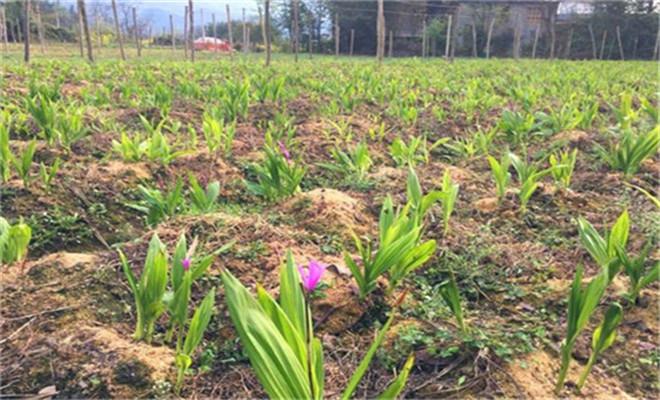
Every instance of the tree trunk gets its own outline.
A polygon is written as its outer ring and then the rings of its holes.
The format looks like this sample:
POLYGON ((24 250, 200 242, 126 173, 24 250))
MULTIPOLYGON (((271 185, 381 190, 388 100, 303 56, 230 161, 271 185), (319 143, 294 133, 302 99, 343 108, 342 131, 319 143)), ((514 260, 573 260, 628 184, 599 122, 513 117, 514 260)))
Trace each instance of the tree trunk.
POLYGON ((188 38, 189 42, 189 46, 191 61, 194 62, 195 60, 194 37, 194 15, 193 0, 188 0, 189 16, 189 36, 188 38))
POLYGON ((493 16, 490 21, 488 30, 487 34, 486 49, 485 48, 486 58, 489 59, 490 57, 491 41, 494 24, 497 16, 493 16))
POLYGON ((216 24, 215 13, 212 13, 212 33, 214 40, 214 52, 216 52, 217 54, 218 49, 216 44, 217 36, 217 31, 216 24))
POLYGON ((133 23, 134 31, 134 37, 136 46, 137 54, 138 57, 141 57, 141 45, 139 28, 137 22, 137 20, 136 7, 133 7, 132 10, 133 23))
POLYGON ((60 20, 59 9, 60 5, 60 1, 58 0, 57 0, 55 9, 56 27, 59 29, 61 27, 60 20))
POLYGON ((513 55, 514 59, 519 59, 521 55, 520 53, 521 41, 521 32, 522 28, 521 23, 521 17, 520 12, 516 12, 514 32, 513 43, 513 55))
POLYGON ((24 7, 24 22, 23 26, 24 48, 24 59, 25 63, 30 63, 30 31, 29 27, 30 23, 30 16, 31 0, 25 0, 24 7))
POLYGON ((656 35, 656 39, 653 54, 653 60, 656 60, 660 51, 660 24, 656 35))
POLYGON ((592 59, 596 59, 597 57, 597 46, 594 33, 592 24, 589 24, 588 27, 592 48, 592 59))
MULTIPOLYGON (((449 59, 450 54, 450 50, 452 31, 452 18, 453 20, 452 14, 448 15, 448 20, 446 36, 445 51, 445 59, 449 59)), ((488 43, 488 47, 489 45, 491 43, 488 43)))
POLYGON ((265 0, 265 19, 264 17, 266 44, 266 66, 270 66, 271 60, 271 34, 270 30, 271 25, 270 14, 270 0, 265 0))
POLYGON ((90 33, 88 21, 85 4, 85 0, 78 0, 78 6, 80 13, 82 24, 83 31, 87 47, 87 54, 89 62, 93 63, 94 61, 93 55, 92 40, 90 33))
POLYGON ((245 8, 243 8, 242 11, 242 26, 243 42, 242 40, 243 53, 246 53, 248 49, 248 38, 246 22, 245 8))
POLYGON ((355 33, 354 29, 351 29, 350 32, 350 40, 349 55, 352 56, 353 56, 354 46, 354 35, 355 33))
POLYGON ((16 37, 18 38, 18 42, 23 42, 23 26, 20 22, 20 20, 18 17, 16 20, 16 37))
POLYGON ((116 4, 116 0, 112 0, 111 2, 112 6, 114 22, 115 26, 115 32, 118 40, 120 51, 121 58, 122 60, 126 60, 123 44, 123 41, 119 22, 116 4))
POLYGON ((552 14, 550 18, 550 34, 551 38, 550 49, 550 59, 553 59, 555 56, 555 45, 556 41, 555 22, 555 14, 552 14))
POLYGON ((602 60, 604 55, 605 46, 607 37, 607 31, 606 29, 603 33, 602 39, 600 52, 599 59, 602 60))
POLYGON ((636 59, 637 55, 638 46, 639 36, 635 36, 633 43, 633 48, 632 55, 631 59, 636 59))
POLYGON ((0 27, 3 38, 3 48, 4 52, 8 52, 8 32, 7 28, 8 22, 6 18, 6 12, 4 7, 0 8, 0 16, 2 24, 2 26, 0 27))
POLYGON ((308 46, 309 58, 311 59, 313 55, 313 41, 314 23, 314 19, 310 12, 310 22, 308 38, 308 46))
POLYGON ((100 18, 98 10, 98 6, 96 9, 95 7, 94 17, 95 29, 97 37, 99 51, 103 44, 102 39, 100 23, 100 18))
POLYGON ((204 13, 203 8, 200 8, 200 25, 201 37, 206 37, 206 29, 205 24, 204 13))
POLYGON ((620 28, 617 24, 616 28, 617 40, 620 57, 620 58, 623 62, 624 58, 624 52, 622 44, 620 29, 620 28))

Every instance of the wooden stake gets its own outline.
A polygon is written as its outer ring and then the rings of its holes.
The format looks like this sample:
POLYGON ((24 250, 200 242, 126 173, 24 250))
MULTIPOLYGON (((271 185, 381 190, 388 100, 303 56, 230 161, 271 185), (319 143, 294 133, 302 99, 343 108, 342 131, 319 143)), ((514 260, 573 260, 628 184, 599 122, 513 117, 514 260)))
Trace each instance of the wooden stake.
POLYGON ((550 57, 551 59, 555 58, 555 44, 556 40, 555 23, 555 16, 557 16, 553 13, 550 18, 550 33, 551 37, 550 50, 550 57))
POLYGON ((588 28, 590 36, 592 48, 592 59, 596 59, 597 57, 597 46, 593 29, 592 24, 588 24, 588 28))
POLYGON ((44 28, 42 22, 41 15, 40 4, 38 1, 34 6, 35 15, 37 20, 38 35, 39 39, 41 53, 45 55, 45 49, 44 28))
POLYGON ((266 33, 265 32, 266 42, 266 66, 270 66, 271 58, 271 35, 270 28, 271 24, 270 17, 270 0, 265 0, 264 11, 265 9, 265 24, 264 22, 266 33))
POLYGON ((354 29, 351 29, 350 32, 350 38, 349 55, 352 56, 353 56, 354 48, 354 36, 355 32, 354 29))
POLYGON ((0 15, 2 26, 0 27, 3 38, 3 48, 4 52, 8 52, 8 32, 7 28, 8 22, 6 18, 6 12, 4 7, 3 7, 1 8, 0 9, 0 15))
POLYGON ((191 61, 194 62, 195 60, 194 37, 194 15, 193 0, 188 0, 189 16, 189 36, 188 38, 189 42, 189 46, 191 61))
POLYGON ((137 22, 137 16, 136 7, 132 7, 132 12, 134 31, 134 37, 136 46, 137 54, 138 57, 141 57, 141 47, 140 34, 137 22))
POLYGON ((242 45, 243 49, 242 49, 244 53, 247 53, 248 47, 248 37, 246 23, 245 8, 243 8, 242 11, 242 28, 243 38, 242 45))
POLYGON ((126 59, 123 45, 123 41, 118 16, 116 4, 116 0, 112 0, 111 2, 112 6, 114 22, 115 26, 115 30, 119 45, 120 51, 121 59, 125 61, 126 59))
POLYGON ((426 42, 426 16, 423 16, 422 19, 422 58, 426 58, 426 49, 427 45, 426 42))
POLYGON ((86 42, 87 48, 87 54, 89 62, 93 63, 94 61, 93 55, 92 40, 89 28, 88 20, 86 10, 85 4, 85 0, 78 0, 78 6, 81 18, 83 30, 86 42))
POLYGON ((606 29, 603 33, 602 39, 600 52, 599 59, 602 60, 604 55, 604 51, 607 37, 607 31, 606 29))
POLYGON ((226 4, 227 27, 228 29, 228 39, 230 47, 233 49, 234 44, 233 40, 232 27, 232 23, 229 4, 226 4))
POLYGON ((381 64, 384 56, 385 36, 385 27, 384 8, 384 4, 383 0, 378 0, 378 21, 377 28, 378 39, 377 43, 378 43, 377 55, 379 64, 381 64))
POLYGON ((569 31, 566 48, 565 54, 565 58, 568 59, 570 58, 572 43, 573 38, 574 30, 572 27, 569 31))
POLYGON ((616 28, 617 39, 620 57, 620 58, 623 62, 624 58, 624 51, 623 49, 619 25, 617 25, 616 28))
POLYGON ((188 6, 184 6, 184 30, 183 34, 184 48, 184 55, 186 60, 188 60, 188 48, 189 44, 188 37, 189 30, 188 25, 189 27, 189 11, 188 6))
POLYGON ((492 34, 496 17, 497 16, 493 16, 490 21, 488 30, 487 34, 486 49, 485 48, 486 58, 489 59, 490 57, 490 51, 492 34))
POLYGON ((393 57, 393 32, 391 29, 389 32, 389 42, 388 57, 391 58, 393 57))
POLYGON ((335 21, 334 28, 335 26, 334 32, 335 56, 339 56, 340 46, 340 42, 339 44, 340 36, 340 28, 338 20, 338 14, 335 14, 335 21))
POLYGON ((536 57, 537 47, 541 29, 541 24, 539 23, 536 28, 535 30, 535 34, 534 39, 532 51, 532 59, 535 59, 536 57))
POLYGON ((83 33, 83 25, 82 14, 80 4, 78 0, 77 7, 78 24, 79 42, 79 46, 80 56, 84 58, 84 49, 83 40, 84 42, 83 33))
POLYGON ((477 56, 478 58, 477 41, 477 37, 476 24, 473 17, 471 22, 472 38, 472 56, 476 58, 477 56))
MULTIPOLYGON (((448 16, 448 20, 446 36, 445 51, 445 59, 449 59, 450 51, 450 47, 452 31, 452 21, 453 17, 450 13, 448 16)), ((491 43, 488 43, 488 48, 490 44, 491 43)))
POLYGON ((29 27, 30 23, 30 16, 31 0, 25 0, 24 7, 24 22, 23 27, 24 49, 24 59, 25 63, 30 63, 30 31, 29 27))
POLYGON ((294 41, 293 45, 294 49, 294 58, 296 63, 298 61, 299 41, 299 5, 298 0, 292 0, 293 4, 293 17, 294 30, 293 28, 294 41))
POLYGON ((660 51, 660 24, 656 35, 656 39, 653 54, 653 60, 657 59, 660 51))
POLYGON ((171 14, 169 15, 170 27, 171 43, 172 51, 174 52, 176 51, 175 32, 173 19, 173 15, 171 14))

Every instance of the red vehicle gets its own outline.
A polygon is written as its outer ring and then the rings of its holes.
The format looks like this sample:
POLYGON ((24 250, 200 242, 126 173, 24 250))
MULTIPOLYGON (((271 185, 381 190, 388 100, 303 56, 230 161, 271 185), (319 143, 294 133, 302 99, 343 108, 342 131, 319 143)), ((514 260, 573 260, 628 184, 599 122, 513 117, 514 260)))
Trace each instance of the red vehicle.
POLYGON ((202 50, 222 52, 232 52, 233 50, 232 46, 226 41, 218 38, 208 37, 202 37, 194 40, 193 44, 195 50, 201 51, 202 50))

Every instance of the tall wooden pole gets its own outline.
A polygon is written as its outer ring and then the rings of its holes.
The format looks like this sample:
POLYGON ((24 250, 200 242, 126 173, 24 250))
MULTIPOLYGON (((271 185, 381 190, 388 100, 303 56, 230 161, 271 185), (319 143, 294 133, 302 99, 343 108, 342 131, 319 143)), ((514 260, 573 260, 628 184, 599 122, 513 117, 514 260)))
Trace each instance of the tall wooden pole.
POLYGON ((229 4, 226 4, 226 15, 227 19, 228 37, 229 44, 232 49, 234 45, 232 27, 232 23, 229 4))
POLYGON ((188 6, 184 6, 184 29, 183 33, 184 51, 184 56, 187 61, 188 59, 188 49, 189 43, 188 38, 189 28, 188 30, 189 24, 189 11, 188 6))
POLYGON ((30 31, 29 27, 30 23, 30 16, 31 0, 25 0, 24 5, 24 20, 23 27, 24 49, 24 59, 25 63, 30 63, 30 31))
POLYGON ((619 25, 616 26, 617 41, 619 50, 620 58, 623 62, 624 58, 624 52, 622 44, 620 29, 619 25))
POLYGON ((3 46, 4 52, 8 52, 8 32, 7 28, 8 22, 6 18, 6 12, 4 7, 0 8, 0 17, 2 20, 2 26, 0 27, 3 38, 3 46))
POLYGON ((172 51, 174 52, 176 51, 175 32, 173 19, 173 15, 171 14, 169 15, 170 27, 171 43, 172 51))
POLYGON ((607 36, 607 31, 606 29, 603 33, 600 51, 599 58, 601 60, 603 59, 605 47, 607 36))
POLYGON ((296 63, 298 61, 299 43, 299 34, 300 36, 299 27, 299 4, 298 0, 292 0, 293 4, 293 18, 294 30, 293 28, 294 41, 293 45, 294 49, 294 57, 296 63))
POLYGON ((133 7, 132 10, 133 25, 134 31, 134 38, 136 46, 137 54, 138 57, 141 57, 141 45, 139 28, 137 22, 137 14, 136 7, 133 7))
POLYGON ((335 56, 339 56, 340 46, 340 29, 338 15, 339 14, 335 14, 334 35, 335 52, 335 56))
POLYGON ((264 8, 265 14, 264 20, 266 44, 266 66, 270 66, 271 58, 271 35, 270 28, 271 24, 270 17, 270 0, 265 0, 264 8))
POLYGON ((349 52, 349 56, 353 56, 354 48, 354 37, 355 33, 354 29, 351 29, 350 32, 349 52))
POLYGON ((40 4, 38 1, 35 5, 34 3, 34 9, 37 22, 38 33, 40 48, 42 54, 45 54, 45 49, 44 28, 42 22, 41 15, 40 4))
POLYGON ((191 61, 194 62, 195 60, 194 37, 194 15, 193 0, 188 0, 189 16, 189 36, 188 38, 189 42, 189 46, 191 61))
POLYGON ((393 31, 391 30, 389 30, 389 41, 388 46, 389 44, 388 53, 388 57, 391 58, 393 57, 393 31))
POLYGON ((82 26, 87 48, 87 54, 89 62, 94 62, 92 44, 92 40, 89 28, 87 13, 86 14, 85 0, 78 0, 78 6, 81 19, 82 23, 82 26))
POLYGON ((83 43, 84 39, 83 30, 83 26, 82 11, 80 6, 80 2, 78 0, 77 5, 78 26, 79 40, 79 46, 80 56, 84 58, 84 45, 83 43))
POLYGON ((126 59, 125 53, 124 51, 122 35, 117 11, 116 0, 112 0, 111 2, 115 27, 115 32, 118 40, 120 51, 121 59, 125 61, 126 59))
POLYGON ((422 50, 421 54, 422 58, 426 58, 426 46, 427 48, 426 41, 426 16, 422 16, 422 50))
MULTIPOLYGON (((450 13, 448 16, 447 30, 446 33, 445 54, 445 59, 449 59, 450 52, 450 48, 452 32, 452 21, 453 17, 450 13)), ((489 44, 488 42, 488 46, 489 48, 489 44)))
POLYGON ((597 46, 593 29, 592 24, 588 24, 588 28, 590 36, 592 48, 592 59, 596 59, 597 57, 597 46))
POLYGON ((536 54, 539 37, 541 28, 540 22, 535 29, 535 33, 534 40, 532 50, 532 58, 534 59, 536 58, 536 54))
POLYGON ((486 49, 485 47, 486 58, 488 59, 490 58, 491 42, 492 34, 496 18, 495 14, 490 20, 489 26, 487 34, 486 49))
POLYGON ((572 27, 569 31, 569 33, 567 41, 566 49, 564 58, 569 59, 570 57, 571 50, 573 38, 574 30, 572 27))
POLYGON ((378 38, 377 45, 378 43, 377 56, 379 64, 381 64, 383 60, 385 48, 385 27, 384 8, 384 4, 383 0, 378 0, 378 19, 377 30, 378 38))
POLYGON ((243 53, 247 53, 248 48, 247 37, 247 30, 246 21, 245 8, 243 8, 242 11, 242 30, 243 36, 242 47, 243 53))
POLYGON ((658 55, 660 52, 660 24, 656 35, 656 39, 653 54, 653 60, 654 60, 658 59, 658 55))

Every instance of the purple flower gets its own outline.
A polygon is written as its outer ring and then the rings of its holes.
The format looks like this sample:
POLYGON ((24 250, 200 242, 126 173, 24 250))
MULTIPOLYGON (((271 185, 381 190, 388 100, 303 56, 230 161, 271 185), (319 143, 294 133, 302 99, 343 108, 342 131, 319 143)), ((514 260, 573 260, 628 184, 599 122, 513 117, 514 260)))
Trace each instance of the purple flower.
POLYGON ((298 266, 298 269, 304 289, 308 292, 313 292, 317 287, 326 268, 326 266, 322 264, 315 260, 311 260, 306 268, 302 266, 298 266))
POLYGON ((279 148, 280 151, 287 161, 289 161, 291 160, 291 156, 288 150, 285 145, 282 141, 277 141, 279 148))
POLYGON ((184 258, 182 261, 182 266, 185 271, 188 271, 191 265, 191 259, 189 258, 184 258))

